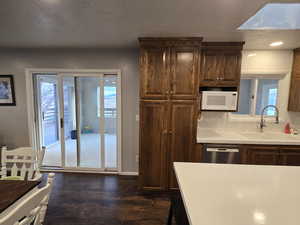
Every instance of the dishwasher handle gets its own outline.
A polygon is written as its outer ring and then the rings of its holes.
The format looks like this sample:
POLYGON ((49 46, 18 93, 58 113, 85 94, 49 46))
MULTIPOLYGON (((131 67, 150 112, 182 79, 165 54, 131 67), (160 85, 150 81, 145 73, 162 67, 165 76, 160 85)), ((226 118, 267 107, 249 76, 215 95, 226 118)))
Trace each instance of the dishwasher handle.
POLYGON ((239 149, 235 148, 207 148, 206 151, 209 152, 218 152, 233 153, 231 152, 235 153, 238 153, 239 151, 239 149))

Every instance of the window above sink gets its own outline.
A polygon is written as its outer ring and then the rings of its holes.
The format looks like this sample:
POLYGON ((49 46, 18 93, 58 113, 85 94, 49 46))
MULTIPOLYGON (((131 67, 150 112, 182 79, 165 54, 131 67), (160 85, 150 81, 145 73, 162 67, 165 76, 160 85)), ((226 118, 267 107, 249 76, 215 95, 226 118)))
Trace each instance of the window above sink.
MULTIPOLYGON (((263 76, 265 77, 245 77, 241 79, 240 86, 239 94, 238 111, 231 114, 231 117, 255 117, 260 115, 263 108, 268 105, 274 105, 278 107, 279 103, 279 84, 280 78, 275 76, 267 76, 269 77, 263 76)), ((269 108, 265 113, 266 117, 271 117, 275 116, 275 108, 269 108)))

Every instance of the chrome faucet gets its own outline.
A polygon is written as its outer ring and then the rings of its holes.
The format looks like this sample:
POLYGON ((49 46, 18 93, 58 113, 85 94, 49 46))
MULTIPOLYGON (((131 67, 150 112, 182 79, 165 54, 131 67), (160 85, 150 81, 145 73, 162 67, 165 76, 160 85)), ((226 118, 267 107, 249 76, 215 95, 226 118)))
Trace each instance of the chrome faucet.
POLYGON ((267 126, 266 125, 264 119, 264 113, 267 108, 271 107, 275 108, 276 112, 276 122, 274 123, 279 124, 279 112, 278 108, 274 105, 268 105, 266 106, 262 109, 261 115, 260 128, 261 132, 263 132, 263 128, 267 126))

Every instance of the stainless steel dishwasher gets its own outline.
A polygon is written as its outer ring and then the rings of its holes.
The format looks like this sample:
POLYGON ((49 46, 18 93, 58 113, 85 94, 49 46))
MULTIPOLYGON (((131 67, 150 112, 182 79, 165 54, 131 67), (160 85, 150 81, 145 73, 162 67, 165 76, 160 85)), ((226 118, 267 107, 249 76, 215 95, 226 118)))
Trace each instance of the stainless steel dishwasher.
POLYGON ((239 147, 234 145, 217 145, 207 144, 205 145, 204 146, 204 152, 203 161, 201 162, 208 163, 212 163, 231 164, 241 164, 241 156, 239 147))

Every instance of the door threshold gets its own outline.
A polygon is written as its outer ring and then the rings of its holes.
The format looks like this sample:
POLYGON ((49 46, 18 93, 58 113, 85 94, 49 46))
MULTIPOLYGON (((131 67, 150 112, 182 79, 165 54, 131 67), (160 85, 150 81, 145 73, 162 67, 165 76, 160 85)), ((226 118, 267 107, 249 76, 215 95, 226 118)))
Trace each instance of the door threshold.
POLYGON ((108 171, 92 170, 88 170, 72 169, 56 168, 43 168, 39 170, 42 172, 54 172, 61 173, 80 173, 97 174, 106 174, 117 175, 120 173, 116 171, 108 171))

